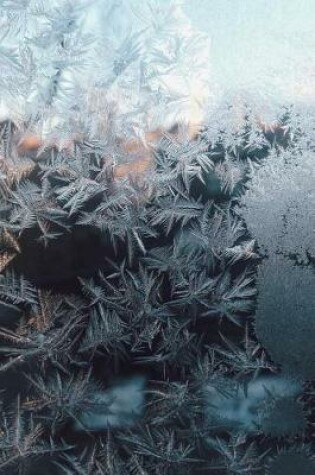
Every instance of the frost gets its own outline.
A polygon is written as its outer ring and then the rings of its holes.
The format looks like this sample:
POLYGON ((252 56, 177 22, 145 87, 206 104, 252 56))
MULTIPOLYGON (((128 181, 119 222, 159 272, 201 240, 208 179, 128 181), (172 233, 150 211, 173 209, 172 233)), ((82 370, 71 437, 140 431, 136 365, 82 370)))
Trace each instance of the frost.
POLYGON ((298 263, 305 264, 315 258, 315 192, 314 188, 315 178, 315 153, 308 149, 301 155, 296 156, 293 150, 288 149, 287 151, 280 151, 280 155, 274 152, 252 178, 249 190, 242 201, 243 205, 241 212, 252 235, 257 239, 262 252, 269 254, 281 253, 290 258, 295 259, 298 263))
MULTIPOLYGON (((287 473, 291 458, 310 466, 307 450, 288 452, 286 440, 281 452, 270 439, 295 436, 298 443, 311 441, 309 407, 315 394, 308 381, 315 377, 315 280, 315 180, 314 69, 312 65, 313 24, 294 0, 277 0, 269 8, 264 0, 205 0, 204 31, 193 16, 201 2, 178 0, 0 0, 0 200, 0 296, 3 325, 12 316, 11 328, 0 328, 0 372, 10 380, 11 369, 19 376, 17 386, 3 393, 0 442, 13 448, 0 464, 0 471, 13 461, 19 473, 34 473, 32 465, 24 467, 30 441, 51 439, 45 453, 67 473, 153 473, 262 473, 265 455, 272 452, 266 473, 287 473), (24 432, 26 421, 43 423, 43 428, 24 432), (61 440, 74 441, 66 454, 61 440), (53 459, 50 452, 56 448, 62 452, 53 459), (125 177, 131 168, 136 177, 125 177), (18 396, 17 408, 10 404, 18 396), (285 24, 288 13, 293 23, 285 24)), ((311 2, 300 0, 305 8, 311 2)))
POLYGON ((314 271, 310 268, 296 265, 286 257, 279 255, 273 255, 264 261, 259 270, 258 281, 258 302, 255 320, 255 327, 257 336, 261 344, 266 348, 274 363, 281 365, 284 371, 300 378, 313 379, 315 375, 315 354, 314 349, 315 327, 314 311, 315 305, 315 296, 314 292, 315 280, 314 271))
POLYGON ((255 322, 256 333, 260 342, 268 351, 273 361, 281 366, 285 371, 306 379, 314 378, 315 372, 315 357, 313 341, 315 336, 314 310, 315 306, 314 294, 315 278, 314 270, 315 258, 315 156, 313 144, 313 128, 307 126, 309 119, 306 112, 303 116, 293 114, 287 125, 287 133, 292 141, 288 148, 275 147, 261 166, 253 172, 247 193, 243 197, 240 203, 240 214, 244 219, 250 233, 257 241, 261 254, 266 258, 259 267, 257 284, 258 288, 258 301, 255 322))
POLYGON ((269 460, 266 467, 268 475, 282 475, 284 472, 288 475, 295 475, 296 473, 300 473, 304 475, 313 475, 315 468, 315 463, 311 447, 302 445, 303 446, 294 446, 287 449, 283 449, 277 454, 269 460))
POLYGON ((4 109, 10 111, 10 118, 19 121, 31 120, 43 136, 55 133, 72 133, 78 128, 92 132, 94 136, 114 134, 115 137, 144 136, 143 131, 154 130, 160 127, 168 129, 178 122, 200 123, 202 115, 199 103, 210 98, 211 71, 208 36, 195 29, 176 1, 162 3, 149 0, 140 6, 137 1, 107 2, 96 0, 92 2, 65 0, 55 0, 49 4, 34 0, 15 5, 11 2, 5 2, 1 7, 4 14, 2 21, 4 31, 8 30, 8 46, 1 44, 0 57, 3 72, 14 67, 20 69, 13 82, 11 75, 2 75, 3 86, 1 95, 4 109), (112 120, 107 121, 106 109, 112 120), (7 91, 11 94, 12 100, 7 98, 7 91))
POLYGON ((273 418, 278 427, 278 431, 284 436, 288 435, 292 430, 294 434, 300 430, 301 422, 299 416, 299 408, 295 400, 302 391, 302 387, 296 381, 287 379, 282 377, 260 377, 255 380, 247 382, 245 391, 245 384, 233 381, 227 378, 217 379, 214 377, 205 388, 206 420, 208 428, 216 431, 229 429, 236 432, 254 433, 266 429, 266 433, 272 431, 269 415, 273 410, 273 418), (287 401, 292 403, 287 405, 287 411, 279 409, 287 401), (278 403, 280 407, 274 407, 275 403, 278 403))

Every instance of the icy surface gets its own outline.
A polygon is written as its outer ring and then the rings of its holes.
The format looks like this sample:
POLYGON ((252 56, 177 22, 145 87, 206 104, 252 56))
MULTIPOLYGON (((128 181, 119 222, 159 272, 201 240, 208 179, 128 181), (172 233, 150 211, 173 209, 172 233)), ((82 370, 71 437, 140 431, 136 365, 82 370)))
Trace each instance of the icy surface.
POLYGON ((295 157, 289 149, 278 155, 270 156, 267 162, 257 171, 251 182, 249 191, 243 200, 242 214, 252 235, 256 238, 262 251, 268 254, 282 253, 288 258, 295 260, 297 264, 306 264, 315 257, 315 154, 311 151, 305 151, 301 156, 295 157))
MULTIPOLYGON (((41 5, 35 0, 29 0, 24 8, 17 8, 14 14, 16 30, 7 40, 7 46, 4 53, 11 62, 14 54, 19 77, 13 86, 7 79, 5 86, 12 92, 10 101, 5 94, 2 95, 2 110, 22 118, 35 116, 42 107, 46 132, 57 126, 76 125, 79 119, 91 133, 96 130, 106 133, 114 131, 117 136, 152 130, 162 127, 168 129, 178 122, 201 122, 199 102, 207 102, 214 94, 210 88, 211 80, 210 41, 207 35, 192 27, 190 20, 183 12, 178 2, 152 1, 141 3, 137 1, 97 0, 93 2, 56 0, 48 6, 41 5), (69 11, 68 19, 64 12, 66 7, 69 11), (29 72, 26 83, 22 78, 29 72)), ((2 20, 5 27, 11 20, 12 10, 8 8, 8 17, 2 20)))
POLYGON ((56 0, 46 3, 35 0, 21 0, 13 2, 8 0, 1 3, 2 14, 0 24, 3 35, 0 54, 1 78, 0 115, 18 119, 43 115, 46 134, 54 127, 86 128, 92 134, 99 130, 105 131, 114 123, 117 133, 141 133, 142 129, 172 126, 176 120, 204 120, 208 122, 220 120, 222 125, 227 125, 221 109, 222 104, 232 104, 236 122, 243 116, 245 102, 253 108, 256 115, 268 121, 274 120, 281 106, 296 103, 303 107, 314 106, 314 85, 315 69, 313 59, 315 10, 312 0, 278 0, 271 3, 266 0, 197 0, 147 0, 143 3, 138 0, 56 0))
POLYGON ((314 151, 303 143, 295 149, 291 148, 275 152, 253 176, 250 186, 242 201, 241 213, 251 234, 257 240, 261 253, 265 258, 259 267, 258 276, 258 301, 255 324, 256 333, 261 343, 268 351, 275 363, 280 364, 285 371, 309 379, 315 377, 315 353, 314 349, 315 327, 315 271, 315 156, 314 151))
MULTIPOLYGON (((226 378, 218 381, 214 380, 207 385, 205 389, 206 405, 206 414, 207 424, 215 429, 219 428, 244 431, 248 433, 256 432, 260 429, 260 425, 266 415, 264 409, 264 404, 270 395, 275 400, 279 397, 283 402, 286 398, 294 400, 301 393, 302 389, 300 385, 295 381, 287 380, 282 377, 260 377, 255 380, 249 382, 245 391, 244 386, 226 378)), ((280 420, 276 420, 280 424, 280 420)))
POLYGON ((284 371, 302 379, 313 379, 315 375, 315 352, 314 348, 315 330, 315 292, 315 270, 309 267, 297 266, 293 262, 281 255, 273 255, 264 261, 259 270, 258 279, 258 302, 255 320, 256 333, 260 342, 267 350, 273 361, 281 366, 284 371))

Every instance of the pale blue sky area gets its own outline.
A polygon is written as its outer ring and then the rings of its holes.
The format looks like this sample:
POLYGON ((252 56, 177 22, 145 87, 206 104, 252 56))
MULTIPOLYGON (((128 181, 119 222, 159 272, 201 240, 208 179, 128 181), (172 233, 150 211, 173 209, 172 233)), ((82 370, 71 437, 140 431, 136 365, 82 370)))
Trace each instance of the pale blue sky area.
POLYGON ((314 101, 315 69, 315 0, 186 0, 185 10, 195 26, 209 34, 212 40, 212 51, 213 67, 221 86, 231 89, 240 88, 254 94, 276 100, 291 100, 314 101))

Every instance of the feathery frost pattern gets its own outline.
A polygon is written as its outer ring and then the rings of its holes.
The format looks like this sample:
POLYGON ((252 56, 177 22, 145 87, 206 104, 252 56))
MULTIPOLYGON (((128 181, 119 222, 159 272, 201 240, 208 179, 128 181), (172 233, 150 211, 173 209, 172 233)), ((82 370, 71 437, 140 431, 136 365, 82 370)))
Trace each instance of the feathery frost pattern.
POLYGON ((312 106, 282 104, 270 124, 261 116, 249 90, 234 96, 227 88, 225 98, 218 85, 210 38, 190 18, 184 1, 149 0, 91 1, 57 0, 47 3, 37 0, 0 0, 0 121, 0 450, 0 473, 12 475, 183 475, 208 474, 228 475, 314 473, 314 447, 312 437, 315 362, 313 345, 314 321, 314 116, 312 106))

